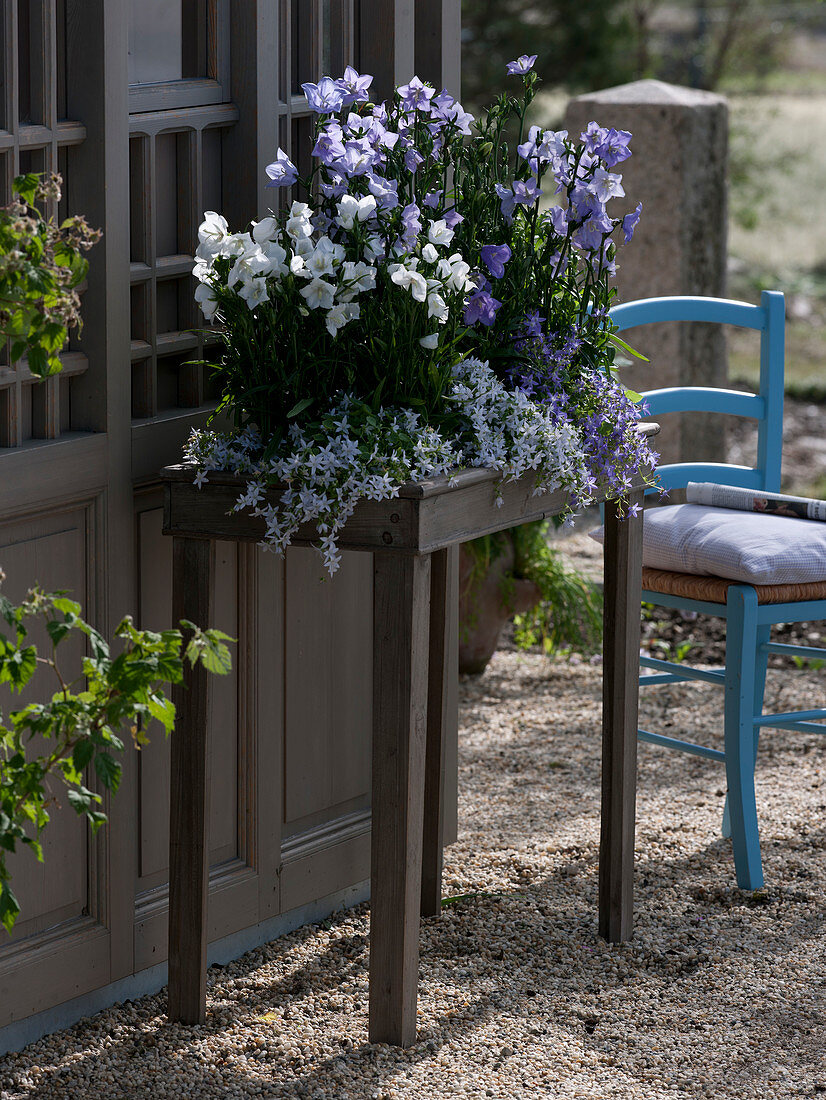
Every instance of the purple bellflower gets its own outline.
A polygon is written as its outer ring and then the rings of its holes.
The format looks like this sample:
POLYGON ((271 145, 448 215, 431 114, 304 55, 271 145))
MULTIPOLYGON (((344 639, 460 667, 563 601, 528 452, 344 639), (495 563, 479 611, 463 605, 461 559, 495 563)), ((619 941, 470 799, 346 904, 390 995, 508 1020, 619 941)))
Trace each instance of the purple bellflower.
POLYGON ((378 155, 366 140, 361 139, 353 141, 346 141, 344 155, 335 163, 334 167, 346 176, 350 177, 368 174, 378 159, 378 155))
POLYGON ((588 186, 591 191, 595 194, 600 203, 605 203, 614 197, 622 197, 626 194, 621 183, 622 175, 608 172, 598 166, 594 172, 592 180, 588 186))
POLYGON ((398 193, 398 180, 386 180, 380 176, 374 174, 368 177, 368 187, 371 194, 376 198, 378 209, 387 210, 395 208, 399 204, 398 193))
POLYGON ((431 99, 431 109, 433 113, 443 117, 457 101, 455 99, 445 87, 431 99))
POLYGON ((541 140, 541 128, 535 125, 530 127, 528 138, 525 142, 517 146, 517 153, 523 159, 529 162, 531 169, 537 173, 541 155, 538 145, 541 140))
POLYGON ((496 191, 501 201, 501 212, 508 222, 512 221, 514 208, 518 205, 531 206, 536 202, 542 193, 535 180, 522 181, 516 180, 510 188, 500 184, 496 184, 496 191))
POLYGON ((298 178, 298 170, 282 149, 278 148, 275 161, 266 166, 265 170, 271 181, 265 186, 272 187, 283 187, 292 186, 298 178))
POLYGON ((402 221, 404 229, 400 239, 409 250, 415 245, 418 235, 422 231, 421 213, 420 209, 416 203, 409 203, 402 211, 402 221))
POLYGON ((593 211, 587 219, 574 234, 573 243, 584 250, 597 251, 602 247, 604 237, 612 231, 614 225, 604 212, 593 211))
POLYGON ((399 86, 397 90, 402 99, 402 105, 406 111, 418 110, 425 112, 430 111, 430 102, 435 94, 435 89, 423 83, 418 77, 414 76, 408 84, 399 86))
POLYGON ((629 144, 633 135, 628 131, 610 128, 607 132, 604 139, 597 150, 598 154, 605 162, 609 169, 632 155, 629 144))
POLYGON ((521 55, 518 59, 507 64, 507 73, 510 75, 525 75, 532 69, 537 59, 537 55, 521 55))
POLYGON ((548 130, 542 131, 539 126, 531 126, 529 131, 528 140, 516 147, 518 154, 529 163, 532 170, 536 173, 541 163, 558 162, 567 152, 565 142, 567 131, 560 131, 556 132, 548 130))
POLYGON ((321 181, 320 188, 325 197, 329 199, 336 199, 342 196, 347 190, 347 184, 345 179, 336 172, 330 173, 329 182, 321 181))
POLYGON ((336 81, 325 75, 317 84, 305 83, 301 86, 311 110, 319 114, 334 113, 340 110, 343 104, 344 96, 336 81))
POLYGON ((404 163, 407 170, 412 173, 416 171, 421 164, 424 163, 424 157, 413 146, 409 146, 404 153, 404 163))
POLYGON ((471 124, 474 120, 474 116, 472 113, 465 111, 461 104, 457 102, 453 106, 447 113, 448 121, 456 127, 462 135, 467 136, 471 135, 471 124))
POLYGON ((340 126, 336 123, 332 123, 319 132, 312 155, 329 167, 337 160, 344 156, 345 152, 343 141, 343 133, 340 126))
POLYGON ((624 240, 627 244, 632 240, 636 226, 640 219, 642 207, 642 203, 640 201, 634 211, 625 215, 622 220, 622 228, 624 235, 624 240))
POLYGON ((547 217, 550 221, 554 231, 559 236, 566 237, 568 231, 569 215, 567 209, 560 206, 554 206, 549 209, 547 217))
POLYGON ((597 155, 600 148, 608 135, 608 131, 604 128, 600 127, 596 121, 591 121, 587 126, 580 136, 587 152, 592 155, 597 155))
POLYGON ((466 325, 470 327, 478 322, 488 327, 494 323, 496 314, 502 303, 494 298, 486 291, 476 291, 466 302, 463 318, 466 325))
POLYGON ((501 245, 487 245, 482 247, 480 251, 481 259, 494 279, 501 279, 504 275, 504 270, 505 264, 512 258, 512 252, 510 248, 506 243, 501 245))
POLYGON ((346 106, 358 102, 366 102, 368 98, 368 90, 373 81, 373 77, 369 75, 359 75, 353 67, 347 65, 343 77, 336 81, 337 88, 342 94, 342 105, 346 106))

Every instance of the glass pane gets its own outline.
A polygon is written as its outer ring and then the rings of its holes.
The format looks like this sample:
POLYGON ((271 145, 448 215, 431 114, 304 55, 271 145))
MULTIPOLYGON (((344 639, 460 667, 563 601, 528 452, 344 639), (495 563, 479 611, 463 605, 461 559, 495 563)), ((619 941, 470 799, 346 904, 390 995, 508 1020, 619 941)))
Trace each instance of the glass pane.
POLYGON ((182 3, 168 0, 129 0, 128 55, 128 77, 131 85, 182 79, 183 34, 182 3))
POLYGON ((293 84, 292 91, 293 95, 300 95, 302 82, 316 82, 319 76, 314 69, 313 42, 317 0, 292 0, 291 20, 292 40, 292 57, 291 61, 293 84))
POLYGON ((29 0, 19 0, 18 7, 18 87, 19 121, 21 125, 31 124, 33 120, 31 86, 31 9, 29 0))
POLYGON ((322 31, 321 50, 321 75, 331 75, 335 78, 343 74, 331 71, 332 49, 332 36, 333 30, 332 23, 331 0, 321 0, 321 27, 322 31))

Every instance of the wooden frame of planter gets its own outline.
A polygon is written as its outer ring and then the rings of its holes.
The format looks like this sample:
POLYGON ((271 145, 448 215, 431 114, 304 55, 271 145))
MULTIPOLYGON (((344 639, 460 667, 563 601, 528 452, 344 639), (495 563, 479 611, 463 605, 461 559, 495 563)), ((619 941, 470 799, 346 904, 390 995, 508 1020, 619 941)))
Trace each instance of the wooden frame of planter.
MULTIPOLYGON (((374 553, 374 632, 369 1040, 407 1046, 415 1042, 420 914, 436 915, 441 909, 441 796, 443 757, 442 728, 446 678, 455 675, 455 655, 448 652, 446 629, 457 578, 452 549, 475 537, 560 513, 567 508, 568 493, 535 493, 533 474, 503 484, 495 471, 472 469, 403 486, 396 500, 361 502, 341 532, 340 547, 374 553)), ((642 513, 621 522, 613 505, 606 505, 602 811, 599 882, 599 932, 612 943, 629 938, 632 931, 642 513)), ((193 1024, 205 1021, 206 927, 208 872, 208 759, 206 739, 209 679, 200 665, 186 669, 184 684, 173 691, 178 716, 172 742, 168 1018, 193 1024)), ((174 466, 161 472, 165 488, 165 532, 174 538, 173 618, 210 624, 216 540, 261 541, 264 522, 232 509, 245 483, 235 476, 214 474, 201 490, 194 487, 192 467, 174 466)), ((299 531, 294 544, 310 545, 318 533, 310 526, 299 531)), ((634 487, 628 504, 642 502, 642 485, 634 487)), ((640 426, 653 434, 655 425, 640 426)))

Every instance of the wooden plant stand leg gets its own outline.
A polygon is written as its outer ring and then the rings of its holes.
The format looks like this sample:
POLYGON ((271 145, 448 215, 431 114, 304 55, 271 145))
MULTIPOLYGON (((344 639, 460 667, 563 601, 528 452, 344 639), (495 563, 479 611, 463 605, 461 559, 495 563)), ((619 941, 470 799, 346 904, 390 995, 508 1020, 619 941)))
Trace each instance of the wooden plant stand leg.
POLYGON ((619 521, 614 503, 605 505, 604 576, 604 662, 601 832, 599 866, 599 934, 611 943, 630 939, 633 933, 633 895, 638 708, 642 539, 642 491, 630 494, 629 504, 641 506, 638 516, 619 521))
POLYGON ((374 618, 371 895, 369 1001, 369 1040, 407 1047, 415 1041, 419 951, 425 757, 427 718, 428 664, 431 557, 395 552, 376 552, 374 559, 374 618))
POLYGON ((441 913, 443 849, 443 802, 446 712, 449 678, 456 675, 456 654, 450 651, 451 615, 456 596, 456 571, 453 567, 456 548, 452 547, 431 554, 430 627, 427 724, 424 802, 424 820, 422 866, 421 916, 434 916, 441 913))
MULTIPOLYGON (((169 936, 168 967, 169 973, 168 1020, 192 1024, 205 1023, 206 1008, 207 903, 209 860, 208 827, 209 771, 207 733, 210 677, 200 662, 193 667, 185 661, 183 684, 173 686, 172 698, 176 708, 176 724, 171 739, 169 936)), ((173 543, 173 618, 176 626, 183 617, 204 628, 212 624, 213 586, 215 566, 215 541, 175 537, 173 543)))

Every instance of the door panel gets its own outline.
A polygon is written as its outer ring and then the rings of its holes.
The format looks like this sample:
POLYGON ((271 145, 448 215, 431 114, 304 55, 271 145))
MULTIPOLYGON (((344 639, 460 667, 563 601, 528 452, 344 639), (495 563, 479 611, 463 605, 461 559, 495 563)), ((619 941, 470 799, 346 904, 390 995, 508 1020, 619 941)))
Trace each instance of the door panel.
POLYGON ((325 574, 321 556, 313 549, 296 548, 288 552, 286 562, 286 633, 290 641, 286 651, 285 684, 286 702, 284 820, 284 837, 315 825, 337 811, 346 813, 369 804, 371 715, 372 711, 372 554, 345 552, 340 571, 332 580, 325 574))
MULTIPOLYGON (((19 943, 27 936, 88 913, 90 885, 85 822, 67 803, 64 785, 55 777, 49 790, 56 803, 49 809, 51 824, 43 835, 44 863, 38 862, 31 851, 21 847, 10 862, 13 883, 22 911, 12 942, 19 943)), ((0 564, 8 576, 2 591, 16 603, 23 599, 30 583, 38 583, 48 590, 65 589, 85 606, 87 593, 85 561, 86 535, 86 511, 78 510, 42 520, 23 522, 5 527, 0 537, 0 564)), ((0 690, 0 712, 7 716, 9 711, 49 697, 59 686, 52 670, 41 667, 22 694, 12 694, 5 685, 0 690)), ((60 668, 71 679, 79 672, 84 650, 81 634, 63 641, 59 650, 60 668)), ((40 622, 33 622, 28 635, 42 657, 52 653, 48 637, 40 622)), ((30 743, 33 754, 51 751, 55 743, 39 737, 30 743)), ((10 941, 5 931, 0 931, 0 944, 10 941)))
MULTIPOLYGON (((239 857, 238 816, 238 740, 237 735, 238 663, 236 658, 232 674, 213 679, 211 698, 211 754, 210 824, 211 862, 216 864, 239 857)), ((151 742, 141 750, 139 758, 139 863, 137 889, 139 893, 167 883, 169 861, 169 833, 170 745, 161 726, 154 721, 146 730, 151 742)), ((140 626, 155 630, 171 628, 172 565, 171 540, 162 535, 162 509, 154 508, 138 513, 140 586, 140 626)), ((238 637, 236 605, 237 569, 236 546, 219 542, 216 567, 215 624, 233 637, 238 637)))
MULTIPOLYGON (((93 840, 84 821, 68 806, 63 785, 55 779, 51 788, 57 804, 49 810, 52 819, 43 836, 44 862, 40 864, 29 850, 20 849, 9 861, 13 884, 23 910, 12 937, 0 930, 0 1026, 90 988, 95 988, 108 980, 110 944, 106 853, 109 841, 105 829, 93 840)), ((96 612, 94 590, 90 585, 96 556, 98 502, 92 501, 0 523, 0 563, 7 575, 2 591, 17 602, 34 582, 50 590, 64 589, 82 604, 87 615, 94 620, 96 612)), ((0 712, 5 714, 55 691, 47 668, 41 668, 26 691, 14 696, 6 688, 0 689, 0 712)), ((60 668, 70 676, 77 672, 85 649, 79 637, 66 640, 59 649, 60 668)), ((51 651, 44 629, 34 624, 29 634, 42 655, 51 651)), ((32 752, 44 751, 53 743, 40 738, 31 743, 32 752)), ((86 784, 95 787, 90 776, 86 784)))

